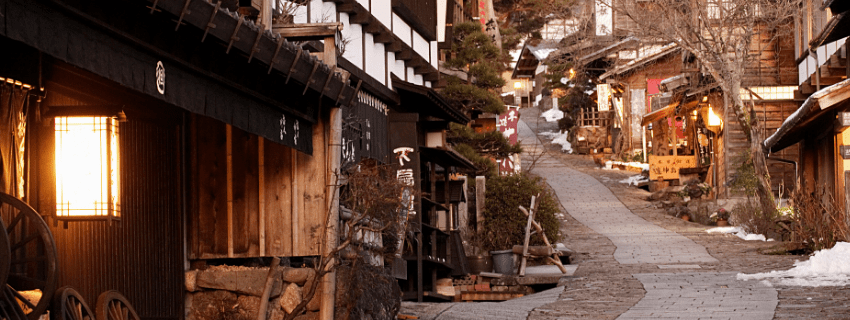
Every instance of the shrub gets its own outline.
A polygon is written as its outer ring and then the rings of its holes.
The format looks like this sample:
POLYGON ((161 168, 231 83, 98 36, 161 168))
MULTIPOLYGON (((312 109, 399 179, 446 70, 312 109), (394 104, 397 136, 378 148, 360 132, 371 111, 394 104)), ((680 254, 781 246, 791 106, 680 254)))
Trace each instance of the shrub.
POLYGON ((776 231, 775 229, 776 223, 774 218, 763 214, 761 207, 754 199, 747 198, 747 200, 739 203, 732 207, 731 212, 731 224, 741 226, 747 233, 762 234, 767 236, 776 231))
POLYGON ((848 228, 846 216, 844 211, 830 194, 825 192, 820 197, 795 190, 791 195, 791 200, 793 204, 793 212, 790 216, 793 223, 791 228, 792 241, 800 243, 808 251, 814 251, 833 247, 837 241, 850 241, 850 232, 848 228))
MULTIPOLYGON (((532 195, 538 195, 538 208, 534 219, 540 224, 551 243, 559 241, 559 222, 555 215, 558 210, 557 202, 549 190, 545 188, 543 179, 539 177, 534 177, 524 173, 510 176, 496 176, 488 179, 486 185, 486 199, 483 228, 478 235, 481 246, 485 251, 510 249, 514 245, 519 245, 523 244, 527 218, 517 207, 521 206, 529 208, 532 195)), ((530 242, 531 245, 543 245, 542 237, 538 235, 533 235, 530 242)))

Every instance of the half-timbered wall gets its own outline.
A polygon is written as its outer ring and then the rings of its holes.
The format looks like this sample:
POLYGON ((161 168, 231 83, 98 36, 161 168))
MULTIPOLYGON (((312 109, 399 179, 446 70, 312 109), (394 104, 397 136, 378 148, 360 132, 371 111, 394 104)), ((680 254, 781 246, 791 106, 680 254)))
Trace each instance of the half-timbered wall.
MULTIPOLYGON (((376 42, 372 33, 366 32, 362 24, 351 23, 352 17, 347 13, 338 11, 336 3, 319 0, 312 0, 298 9, 294 19, 294 23, 343 22, 342 39, 345 49, 342 56, 347 60, 383 85, 390 87, 390 74, 394 74, 405 81, 429 87, 433 84, 427 80, 405 61, 396 59, 396 53, 388 50, 385 44, 376 42)), ((437 28, 437 4, 435 0, 421 1, 406 0, 402 1, 380 0, 358 0, 353 2, 362 6, 374 16, 378 23, 382 24, 403 42, 412 48, 415 53, 436 68, 439 62, 436 34, 437 28)))
POLYGON ((329 176, 328 172, 326 120, 324 116, 313 128, 313 132, 303 132, 298 134, 311 134, 314 145, 313 154, 309 155, 263 139, 212 119, 201 116, 193 116, 190 143, 192 163, 191 189, 193 202, 189 214, 189 255, 190 259, 205 259, 271 256, 307 256, 319 254, 327 212, 326 194, 329 176))

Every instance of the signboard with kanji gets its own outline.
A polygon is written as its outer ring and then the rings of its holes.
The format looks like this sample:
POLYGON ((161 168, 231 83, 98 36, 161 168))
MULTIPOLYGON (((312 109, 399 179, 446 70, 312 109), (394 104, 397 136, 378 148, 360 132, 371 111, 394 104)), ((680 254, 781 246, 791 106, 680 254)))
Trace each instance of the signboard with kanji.
POLYGON ((679 169, 684 168, 693 168, 697 166, 695 157, 691 155, 683 156, 659 156, 649 155, 650 173, 650 180, 656 180, 660 179, 669 180, 679 179, 679 169))

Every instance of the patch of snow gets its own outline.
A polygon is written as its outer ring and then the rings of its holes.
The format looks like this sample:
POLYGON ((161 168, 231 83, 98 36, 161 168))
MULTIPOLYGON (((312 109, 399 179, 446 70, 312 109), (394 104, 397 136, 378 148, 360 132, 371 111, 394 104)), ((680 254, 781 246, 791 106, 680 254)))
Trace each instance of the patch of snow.
POLYGON ((649 181, 648 177, 644 177, 643 175, 637 174, 639 175, 634 175, 629 177, 629 178, 619 181, 620 183, 624 183, 628 185, 633 185, 637 186, 642 182, 647 182, 649 181))
POLYGON ((757 280, 762 279, 776 284, 792 286, 809 286, 813 287, 826 286, 844 286, 850 284, 850 243, 844 242, 838 242, 833 248, 816 251, 808 261, 796 261, 793 268, 783 271, 772 271, 765 273, 747 274, 739 273, 736 279, 743 280, 748 280, 752 279, 757 280))
POLYGON ((740 227, 734 226, 728 227, 717 227, 706 230, 707 233, 717 233, 732 234, 744 240, 751 241, 773 241, 773 239, 766 239, 765 235, 757 234, 749 234, 740 227))
POLYGON ((568 132, 564 132, 559 134, 553 137, 552 143, 555 144, 559 144, 562 146, 561 151, 565 153, 573 153, 573 148, 572 150, 571 144, 568 140, 568 132))
POLYGON ((555 122, 563 118, 564 117, 564 113, 558 109, 554 107, 553 108, 549 110, 542 113, 541 117, 545 118, 547 122, 555 122))

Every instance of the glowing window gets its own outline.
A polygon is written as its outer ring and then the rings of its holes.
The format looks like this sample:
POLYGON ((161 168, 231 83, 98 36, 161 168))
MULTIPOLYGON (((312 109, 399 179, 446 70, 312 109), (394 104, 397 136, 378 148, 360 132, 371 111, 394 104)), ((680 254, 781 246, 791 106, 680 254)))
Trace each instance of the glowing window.
POLYGON ((118 120, 112 117, 74 116, 76 117, 55 117, 55 157, 56 179, 56 219, 63 220, 120 219, 118 120))

